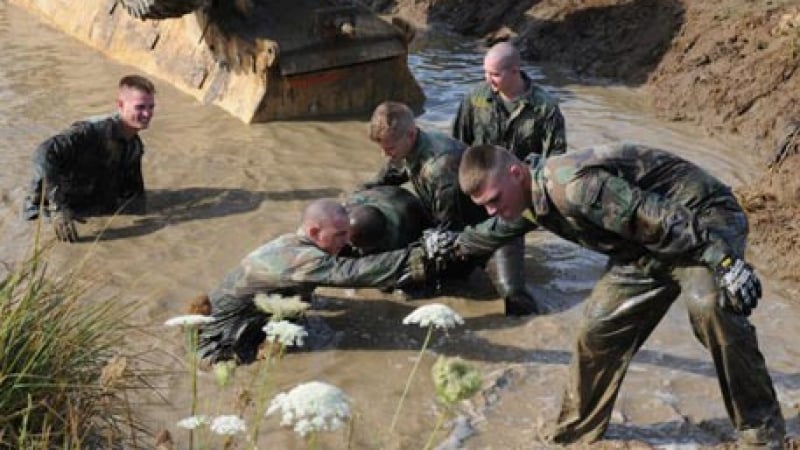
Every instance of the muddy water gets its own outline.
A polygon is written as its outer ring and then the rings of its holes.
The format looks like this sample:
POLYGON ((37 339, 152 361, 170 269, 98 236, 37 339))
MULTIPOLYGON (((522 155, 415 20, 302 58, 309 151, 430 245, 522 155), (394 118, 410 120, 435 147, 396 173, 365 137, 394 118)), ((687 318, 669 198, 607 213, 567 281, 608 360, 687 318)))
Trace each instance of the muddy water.
MULTIPOLYGON (((372 175, 381 162, 378 150, 367 140, 364 120, 312 121, 246 126, 213 106, 203 106, 157 79, 157 116, 143 136, 148 149, 144 162, 150 209, 148 216, 93 219, 80 227, 83 243, 53 249, 54 268, 84 264, 84 276, 102 281, 93 301, 141 302, 135 320, 145 328, 135 336, 136 347, 152 350, 150 358, 175 372, 159 382, 169 405, 141 406, 152 429, 169 428, 184 449, 187 436, 175 427, 175 421, 188 415, 191 397, 180 332, 161 327, 164 320, 184 311, 184 299, 210 289, 247 252, 276 235, 294 230, 301 207, 311 198, 346 195, 357 182, 372 175)), ((549 314, 527 319, 506 319, 486 277, 478 274, 463 288, 471 297, 438 297, 465 317, 467 324, 448 335, 436 333, 407 399, 396 435, 387 433, 393 412, 424 335, 421 330, 400 325, 402 318, 424 302, 405 302, 374 290, 321 289, 315 317, 333 332, 329 345, 315 351, 287 355, 269 380, 270 395, 314 378, 336 384, 352 397, 356 418, 349 440, 351 448, 423 448, 438 413, 428 373, 436 354, 459 355, 475 364, 487 377, 487 391, 463 410, 448 441, 444 432, 435 441, 472 448, 533 448, 556 414, 570 352, 571 335, 583 300, 599 275, 605 259, 540 232, 527 238, 529 281, 549 314)), ((29 173, 30 153, 37 143, 77 118, 112 111, 115 82, 136 69, 116 64, 13 7, 0 3, 0 178, 0 247, 3 261, 19 260, 30 245, 33 225, 19 221, 19 210, 29 173)), ((723 442, 732 436, 709 358, 692 337, 684 308, 678 301, 632 364, 617 405, 609 438, 638 440, 656 446, 691 448, 723 442)), ((652 116, 641 93, 628 88, 581 82, 530 66, 529 73, 561 97, 571 148, 620 139, 635 140, 669 148, 699 163, 733 185, 755 176, 754 161, 736 142, 705 138, 689 126, 662 123, 652 116)), ((418 44, 409 60, 428 97, 423 125, 445 130, 464 87, 480 77, 480 48, 449 38, 428 38, 418 44)), ((797 407, 800 402, 800 352, 797 348, 800 307, 790 301, 783 288, 765 274, 766 298, 753 317, 792 434, 798 435, 797 407)), ((216 389, 211 374, 200 374, 201 413, 233 413, 237 390, 250 385, 255 369, 239 369, 234 387, 216 389)), ((263 448, 302 448, 306 445, 272 417, 262 422, 259 440, 263 448)), ((344 433, 321 437, 324 449, 348 446, 344 433)))

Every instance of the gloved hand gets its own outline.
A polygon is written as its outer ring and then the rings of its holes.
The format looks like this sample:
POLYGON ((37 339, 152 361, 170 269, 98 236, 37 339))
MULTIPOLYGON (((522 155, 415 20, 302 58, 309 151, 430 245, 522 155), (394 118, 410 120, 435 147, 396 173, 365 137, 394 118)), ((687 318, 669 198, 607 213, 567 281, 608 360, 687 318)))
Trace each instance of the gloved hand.
POLYGON ((725 256, 715 270, 715 278, 718 285, 724 290, 726 295, 722 296, 722 307, 729 307, 735 312, 745 316, 749 316, 752 310, 755 309, 762 294, 761 284, 751 265, 736 257, 725 256))
POLYGON ((397 282, 397 288, 404 289, 418 286, 424 284, 428 279, 428 271, 430 267, 430 262, 426 253, 424 246, 414 245, 410 250, 397 282))
POLYGON ((436 263, 437 269, 444 270, 447 263, 459 259, 458 251, 456 243, 459 234, 451 231, 432 229, 423 230, 423 235, 422 239, 427 258, 436 263))
POLYGON ((64 208, 54 212, 51 216, 52 223, 56 236, 59 241, 72 243, 78 241, 78 235, 73 214, 69 209, 64 208))

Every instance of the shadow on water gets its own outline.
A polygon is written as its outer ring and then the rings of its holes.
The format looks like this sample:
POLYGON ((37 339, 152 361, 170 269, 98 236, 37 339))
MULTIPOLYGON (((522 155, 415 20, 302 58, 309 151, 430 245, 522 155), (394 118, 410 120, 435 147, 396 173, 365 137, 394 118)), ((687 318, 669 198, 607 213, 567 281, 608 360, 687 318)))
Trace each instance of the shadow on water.
POLYGON ((92 241, 96 239, 104 241, 140 236, 155 232, 167 226, 197 220, 209 219, 244 213, 255 210, 265 201, 301 201, 327 197, 335 197, 341 194, 341 190, 336 188, 298 189, 283 191, 251 191, 240 189, 194 187, 183 189, 169 189, 147 190, 148 215, 135 219, 132 224, 120 227, 113 226, 101 232, 100 236, 82 236, 81 241, 92 241))
MULTIPOLYGON (((326 342, 309 343, 316 352, 330 349, 383 351, 390 350, 418 350, 428 330, 417 326, 400 326, 402 319, 420 306, 420 302, 400 302, 375 298, 363 299, 326 296, 317 298, 313 315, 319 318, 311 323, 311 328, 323 328, 312 333, 330 340, 326 342)), ((537 318, 508 318, 501 314, 490 314, 482 316, 465 318, 465 324, 447 332, 435 332, 429 348, 436 353, 451 356, 459 356, 465 359, 495 363, 540 364, 568 365, 572 355, 569 351, 549 349, 536 349, 493 342, 478 335, 475 331, 509 328, 519 328, 522 333, 535 332, 528 325, 537 318)), ((641 349, 634 358, 632 363, 646 365, 716 379, 716 374, 710 355, 707 360, 681 356, 657 350, 641 349)), ((774 384, 778 387, 794 390, 800 388, 800 373, 789 373, 771 370, 774 384)))

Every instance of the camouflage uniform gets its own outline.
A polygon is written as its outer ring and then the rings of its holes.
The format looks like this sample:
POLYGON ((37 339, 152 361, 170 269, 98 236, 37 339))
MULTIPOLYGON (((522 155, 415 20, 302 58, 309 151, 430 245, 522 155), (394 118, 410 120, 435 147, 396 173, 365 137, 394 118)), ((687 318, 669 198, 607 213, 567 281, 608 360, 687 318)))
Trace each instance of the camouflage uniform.
POLYGON ((416 241, 422 236, 423 230, 432 226, 430 216, 418 198, 404 188, 393 186, 376 186, 376 187, 360 191, 351 195, 345 203, 345 208, 356 205, 363 205, 372 206, 378 209, 386 219, 387 223, 382 239, 376 248, 372 249, 369 253, 382 252, 404 248, 416 241))
POLYGON ((442 133, 418 129, 418 135, 413 148, 403 163, 403 167, 396 171, 391 170, 391 166, 387 166, 370 185, 400 185, 410 180, 425 209, 431 214, 434 224, 443 229, 459 231, 467 225, 479 223, 488 217, 484 209, 476 205, 460 190, 458 182, 458 170, 462 155, 465 148, 464 144, 442 133))
POLYGON ((236 359, 243 364, 256 360, 258 345, 266 338, 262 328, 268 320, 268 315, 258 310, 253 301, 254 296, 259 293, 293 296, 297 295, 308 299, 316 286, 353 287, 372 287, 389 286, 394 284, 408 256, 409 251, 405 249, 357 258, 349 258, 334 256, 320 249, 308 238, 299 231, 294 234, 287 234, 274 239, 246 256, 237 267, 228 274, 220 285, 208 295, 212 304, 212 312, 215 322, 204 326, 201 331, 198 351, 200 356, 212 363, 222 360, 236 359))
POLYGON ((464 233, 461 242, 467 253, 487 252, 516 235, 539 225, 562 237, 609 256, 608 268, 588 299, 578 333, 567 386, 554 438, 557 443, 591 442, 601 438, 607 428, 619 389, 630 361, 679 294, 684 293, 694 334, 711 353, 715 365, 726 409, 744 445, 778 445, 784 433, 784 423, 769 374, 757 344, 755 330, 746 317, 718 305, 725 292, 716 285, 711 268, 716 267, 724 255, 744 256, 748 228, 746 217, 729 188, 697 166, 667 152, 636 145, 624 144, 588 149, 548 159, 540 167, 531 169, 532 204, 523 216, 531 223, 506 223, 494 218, 464 233))
MULTIPOLYGON (((452 135, 470 146, 484 144, 498 145, 512 152, 522 161, 530 154, 539 155, 544 158, 566 152, 565 124, 556 99, 534 83, 525 73, 521 72, 527 90, 524 96, 515 102, 515 109, 509 111, 503 99, 485 82, 480 83, 462 101, 452 127, 452 135)), ((505 297, 522 296, 529 303, 533 303, 525 286, 524 269, 524 239, 520 237, 497 251, 495 257, 499 288, 505 297)))
POLYGON ((144 151, 142 142, 138 135, 126 140, 122 133, 119 115, 113 115, 97 117, 74 123, 70 128, 48 139, 38 146, 33 157, 33 176, 23 209, 24 217, 29 220, 37 218, 43 190, 46 184, 45 206, 57 211, 64 208, 92 213, 101 213, 113 212, 124 206, 127 212, 143 213, 145 206, 145 194, 141 168, 141 161, 144 151))
POLYGON ((452 135, 470 146, 482 144, 491 144, 500 146, 509 150, 522 160, 530 153, 540 154, 543 158, 566 152, 565 124, 556 99, 534 83, 523 71, 521 74, 528 88, 525 96, 518 100, 516 109, 511 112, 507 111, 503 101, 497 93, 493 92, 489 84, 484 82, 478 85, 463 99, 452 127, 452 135))

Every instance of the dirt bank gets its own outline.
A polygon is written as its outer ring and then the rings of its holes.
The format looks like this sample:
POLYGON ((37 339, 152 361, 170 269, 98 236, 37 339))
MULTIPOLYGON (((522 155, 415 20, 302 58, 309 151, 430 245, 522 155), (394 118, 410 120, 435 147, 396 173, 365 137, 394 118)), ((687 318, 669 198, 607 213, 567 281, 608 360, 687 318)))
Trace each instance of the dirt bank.
POLYGON ((514 38, 527 60, 562 64, 584 77, 587 83, 609 81, 644 87, 658 113, 669 120, 693 122, 713 134, 734 135, 742 145, 756 153, 764 162, 765 176, 742 189, 742 197, 758 201, 748 206, 752 223, 752 249, 758 263, 775 270, 780 277, 800 282, 800 270, 796 264, 800 230, 793 225, 800 217, 797 176, 790 176, 800 156, 789 156, 780 170, 766 171, 767 163, 786 134, 786 125, 800 119, 800 2, 793 0, 591 0, 558 1, 554 0, 499 0, 489 3, 464 0, 372 0, 372 6, 382 12, 397 14, 421 26, 433 22, 445 24, 457 32, 490 40, 508 37, 514 38))

